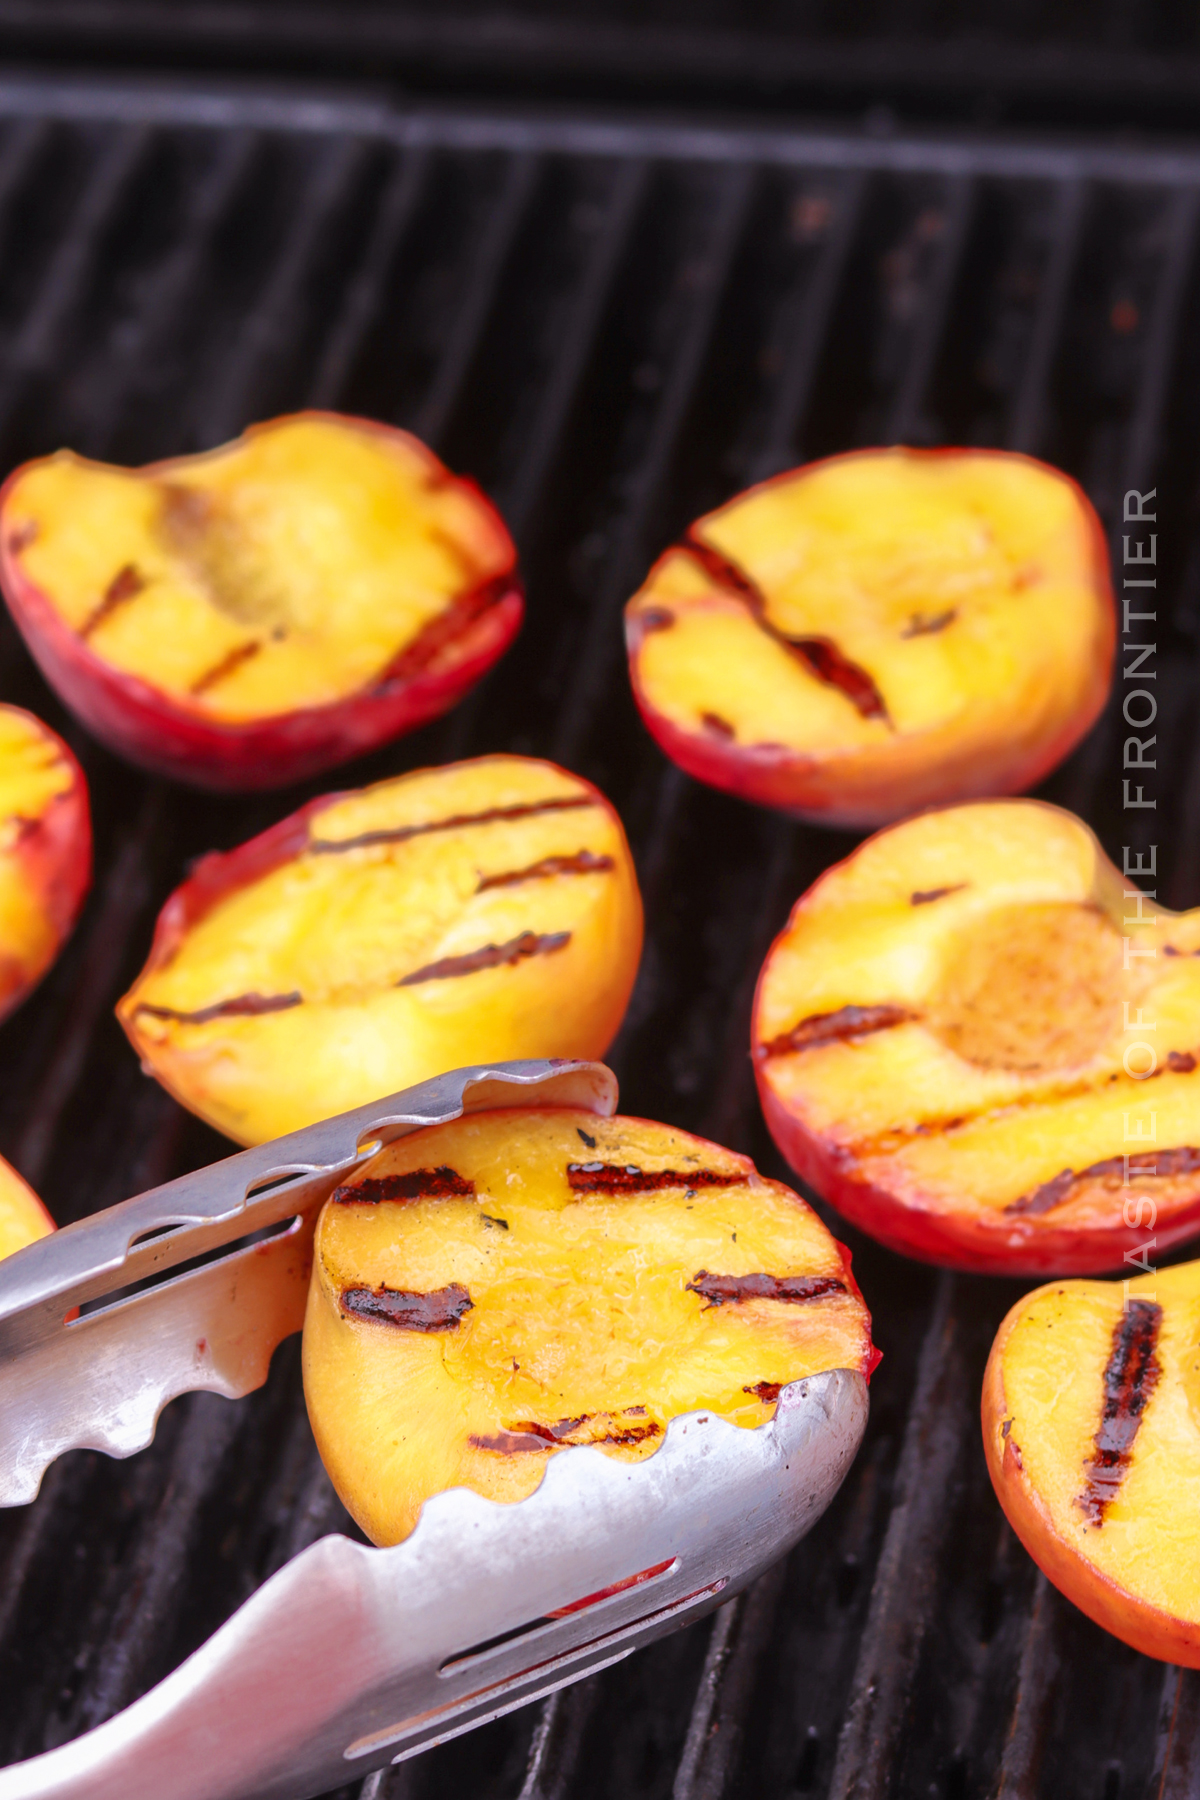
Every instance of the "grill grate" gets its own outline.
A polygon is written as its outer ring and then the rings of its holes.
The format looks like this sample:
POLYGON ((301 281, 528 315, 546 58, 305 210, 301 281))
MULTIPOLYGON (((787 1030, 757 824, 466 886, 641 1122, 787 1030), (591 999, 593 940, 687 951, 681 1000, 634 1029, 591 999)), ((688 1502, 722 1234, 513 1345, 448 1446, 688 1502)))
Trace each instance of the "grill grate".
MULTIPOLYGON (((360 410, 415 428, 492 492, 516 528, 529 580, 529 625, 498 673, 448 719, 354 767, 353 782, 496 747, 558 757, 599 783, 622 809, 640 865, 650 926, 642 977, 614 1056, 628 1108, 731 1142, 782 1175, 755 1106, 745 1035, 757 965, 793 899, 852 839, 810 830, 697 787, 663 762, 638 724, 621 663, 618 610, 651 558, 692 516, 750 480, 802 458, 881 440, 1011 445, 1062 461, 1114 522, 1122 489, 1158 484, 1164 604, 1159 624, 1161 889, 1174 906, 1200 902, 1200 745, 1194 725, 1200 582, 1197 291, 1200 155, 998 140, 892 138, 388 108, 351 95, 0 80, 0 457, 5 467, 66 442, 90 455, 142 461, 215 442, 254 418, 312 403, 360 410)), ((977 1396, 987 1346, 1017 1284, 933 1274, 848 1233, 884 1351, 867 1443, 832 1511, 784 1565, 705 1624, 394 1772, 344 1790, 365 1800, 416 1800, 465 1786, 481 1800, 771 1796, 1185 1795, 1200 1764, 1200 1677, 1153 1665, 1092 1628, 1037 1577, 993 1502, 978 1443, 977 1396)), ((125 1464, 78 1452, 53 1467, 34 1506, 0 1516, 0 1754, 31 1755, 96 1723, 157 1680, 280 1564, 325 1530, 349 1528, 312 1450, 292 1340, 260 1393, 237 1405, 194 1395, 166 1409, 154 1448, 125 1464)), ((240 842, 317 790, 243 800, 188 795, 115 764, 64 719, 6 622, 0 628, 1 691, 62 728, 85 764, 97 814, 98 881, 79 933, 39 994, 0 1034, 0 1143, 64 1222, 223 1154, 226 1147, 141 1076, 110 1015, 141 961, 155 909, 195 853, 240 842)), ((1124 836, 1112 722, 1105 722, 1045 790, 1093 821, 1113 851, 1124 836)))

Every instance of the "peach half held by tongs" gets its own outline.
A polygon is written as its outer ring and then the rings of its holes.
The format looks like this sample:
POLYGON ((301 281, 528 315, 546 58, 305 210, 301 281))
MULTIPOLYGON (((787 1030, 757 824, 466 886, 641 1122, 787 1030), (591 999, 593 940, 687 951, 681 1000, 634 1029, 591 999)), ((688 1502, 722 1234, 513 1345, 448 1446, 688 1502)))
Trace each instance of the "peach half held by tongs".
MULTIPOLYGON (((624 1461, 588 1444, 555 1449, 534 1492, 507 1504, 458 1486, 432 1495, 405 1540, 377 1549, 333 1534, 311 1546, 269 1580, 197 1653, 125 1711, 76 1740, 0 1773, 0 1800, 126 1800, 133 1791, 168 1800, 303 1800, 412 1755, 605 1666, 731 1597, 810 1529, 839 1487, 863 1435, 868 1358, 848 1367, 805 1366, 772 1394, 774 1415, 748 1429, 707 1406, 672 1417, 651 1455, 624 1461)), ((543 1060, 470 1067, 251 1150, 82 1221, 12 1256, 0 1270, 0 1501, 13 1505, 34 1498, 45 1466, 68 1447, 93 1447, 124 1457, 149 1443, 162 1405, 178 1393, 204 1387, 235 1398, 263 1383, 273 1347, 303 1324, 317 1215, 335 1192, 358 1181, 357 1205, 382 1147, 468 1115, 563 1108, 600 1138, 616 1108, 616 1081, 601 1064, 543 1060)), ((869 1348, 869 1321, 846 1268, 820 1285, 859 1305, 861 1343, 869 1348)), ((725 1151, 730 1186, 783 1190, 725 1151)))

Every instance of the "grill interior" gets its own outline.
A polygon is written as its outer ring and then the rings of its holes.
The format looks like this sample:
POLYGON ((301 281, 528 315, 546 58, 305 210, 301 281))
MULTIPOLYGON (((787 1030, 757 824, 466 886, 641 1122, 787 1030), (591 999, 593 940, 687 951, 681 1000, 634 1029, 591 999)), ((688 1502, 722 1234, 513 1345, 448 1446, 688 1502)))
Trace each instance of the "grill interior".
POLYGON ((1193 132, 1200 89, 1200 19, 1185 0, 861 0, 0 0, 0 56, 60 65, 246 70, 398 83, 404 91, 559 98, 817 109, 838 113, 870 107, 947 121, 1067 124, 1193 132))
MULTIPOLYGON (((520 541, 530 597, 527 627, 500 669, 448 719, 346 770, 344 785, 492 749, 550 755, 599 783, 622 811, 640 867, 649 929, 641 979, 612 1059, 628 1111, 667 1119, 750 1153, 769 1174, 787 1175, 760 1122, 746 1049, 750 998, 760 959, 801 889, 855 841, 750 808, 690 782, 662 759, 637 721, 625 678, 619 611, 653 556, 698 512, 773 469, 852 446, 897 440, 1010 446, 1055 459, 1082 482, 1111 526, 1125 488, 1158 486, 1160 551, 1158 812, 1122 815, 1118 735, 1108 718, 1043 791, 1091 821, 1111 852, 1157 840, 1165 903, 1200 903, 1200 773, 1194 644, 1200 625, 1200 351, 1195 333, 1200 156, 987 140, 691 127, 430 109, 241 87, 79 85, 12 77, 0 82, 0 465, 69 445, 92 456, 139 462, 215 443, 254 419, 312 404, 356 410, 412 428, 495 496, 520 541)), ((978 1439, 977 1402, 987 1346, 1018 1284, 938 1274, 878 1249, 825 1214, 852 1246, 883 1351, 866 1444, 831 1511, 788 1561, 712 1618, 579 1685, 343 1794, 386 1800, 468 1791, 479 1800, 772 1796, 1184 1796, 1200 1769, 1200 1677, 1142 1659, 1090 1625, 1039 1578, 994 1503, 978 1439)), ((294 1339, 278 1351, 267 1387, 239 1404, 193 1395, 166 1409, 154 1447, 125 1464, 77 1451, 54 1465, 34 1506, 0 1515, 0 1756, 24 1758, 94 1725, 161 1678, 290 1555, 345 1520, 312 1449, 294 1339)), ((242 841, 332 782, 249 800, 197 796, 131 771, 92 745, 45 689, 6 618, 0 624, 0 691, 60 729, 84 762, 96 811, 97 879, 81 927, 41 991, 0 1032, 0 1145, 64 1223, 229 1151, 138 1071, 110 1012, 144 957, 155 911, 195 854, 242 841)))

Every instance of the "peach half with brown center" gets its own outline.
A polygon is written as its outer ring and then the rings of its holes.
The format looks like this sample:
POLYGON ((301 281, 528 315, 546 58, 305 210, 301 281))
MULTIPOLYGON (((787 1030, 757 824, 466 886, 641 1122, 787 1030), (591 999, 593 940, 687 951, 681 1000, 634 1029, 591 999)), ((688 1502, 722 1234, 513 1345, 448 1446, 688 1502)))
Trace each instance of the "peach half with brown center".
POLYGON ((1200 1668, 1200 1263, 1191 1262, 1122 1282, 1068 1281, 1041 1288, 1019 1300, 1000 1327, 985 1374, 982 1411, 985 1452, 996 1493, 1016 1534, 1052 1582, 1088 1616, 1138 1650, 1171 1663, 1200 1668))
POLYGON ((410 730, 452 707, 504 650, 520 626, 523 604, 513 544, 497 512, 471 482, 452 475, 424 445, 407 433, 365 420, 309 412, 252 427, 242 438, 212 451, 134 470, 99 464, 65 451, 18 468, 0 491, 0 582, 14 618, 47 679, 99 739, 141 765, 198 785, 234 789, 269 787, 300 779, 410 730))
POLYGON ((634 696, 659 746, 689 773, 719 788, 820 822, 853 826, 880 824, 932 804, 1017 791, 1036 783, 1077 743, 1098 716, 1110 683, 1116 628, 1105 541, 1095 513, 1079 487, 1061 472, 1022 456, 992 451, 888 449, 842 455, 774 477, 701 519, 660 558, 627 608, 627 639, 634 696))
POLYGON ((747 1428, 769 1421, 782 1386, 829 1369, 872 1372, 871 1320, 849 1271, 849 1256, 797 1194, 758 1175, 749 1159, 662 1124, 565 1108, 495 1110, 420 1131, 384 1149, 326 1203, 318 1223, 303 1343, 304 1387, 316 1442, 339 1496, 375 1543, 394 1543, 411 1532, 425 1498, 459 1484, 500 1501, 520 1501, 537 1487, 550 1457, 573 1445, 593 1445, 622 1461, 652 1455, 673 1417, 702 1408, 747 1428))
POLYGON ((617 813, 596 787, 548 762, 496 755, 413 773, 355 792, 323 797, 235 851, 206 857, 162 909, 147 965, 118 1006, 118 1016, 147 1069, 185 1105, 241 1143, 262 1142, 460 1066, 513 1057, 598 1057, 617 1032, 636 976, 642 940, 641 900, 630 852, 617 813))
POLYGON ((1091 1273, 1117 1267, 1156 1233, 1159 1252, 1200 1232, 1200 912, 1170 914, 1112 866, 1091 831, 1078 818, 1047 804, 1014 799, 935 811, 878 834, 818 881, 799 901, 762 969, 754 1007, 752 1045, 760 1096, 771 1132, 791 1164, 846 1216, 891 1247, 935 1262, 998 1273, 1091 1273))
POLYGON ((49 969, 72 929, 90 883, 92 850, 89 802, 85 778, 72 753, 57 735, 31 714, 12 706, 0 706, 0 1018, 12 1010, 49 969))

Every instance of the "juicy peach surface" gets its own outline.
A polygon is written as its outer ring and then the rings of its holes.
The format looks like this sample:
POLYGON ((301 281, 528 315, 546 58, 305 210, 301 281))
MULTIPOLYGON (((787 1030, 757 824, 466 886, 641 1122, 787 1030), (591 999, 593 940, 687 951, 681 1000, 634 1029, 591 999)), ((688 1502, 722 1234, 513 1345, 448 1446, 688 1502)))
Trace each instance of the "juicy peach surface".
POLYGON ((0 1157, 0 1259, 55 1231, 55 1223, 40 1199, 9 1163, 0 1157))
POLYGON ((751 1041, 760 1095, 771 1132, 795 1169, 865 1231, 906 1253, 959 1267, 1010 1273, 1090 1273, 1117 1266, 1156 1232, 1159 1252, 1200 1232, 1200 911, 1175 916, 1142 896, 1108 861, 1092 833, 1073 815, 1034 801, 996 801, 933 812, 876 835, 818 881, 798 903, 761 970, 751 1041))
POLYGON ((86 781, 74 757, 59 737, 32 715, 12 706, 0 706, 0 1018, 13 1009, 48 970, 73 926, 91 879, 91 826, 86 781))
POLYGON ((298 779, 423 723, 453 704, 505 648, 519 626, 523 606, 511 539, 497 513, 471 483, 451 475, 425 446, 409 434, 367 421, 313 413, 272 421, 211 452, 137 469, 108 467, 63 451, 17 470, 0 493, 0 582, 17 623, 47 677, 99 738, 137 762, 203 785, 253 788, 298 779))
POLYGON ((1068 476, 1026 457, 993 451, 888 449, 851 453, 777 476, 705 516, 659 560, 627 609, 627 640, 635 695, 646 723, 666 753, 696 777, 749 799, 834 825, 874 825, 934 803, 1018 791, 1039 781, 1084 734, 1099 714, 1110 680, 1116 628, 1104 536, 1090 503, 1068 476))
POLYGON ((603 1052, 620 1025, 636 974, 642 939, 642 902, 619 816, 595 787, 550 763, 496 755, 419 772, 319 800, 230 854, 208 856, 162 910, 148 964, 118 1006, 118 1016, 147 1068, 185 1105, 241 1143, 258 1143, 465 1064, 529 1056, 595 1057, 603 1052))
POLYGON ((703 1407, 748 1428, 769 1420, 782 1385, 831 1368, 871 1372, 870 1318, 849 1272, 849 1256, 796 1194, 758 1176, 750 1160, 662 1124, 566 1109, 500 1109, 417 1132, 386 1148, 328 1202, 319 1218, 303 1345, 305 1397, 320 1452, 341 1499, 375 1543, 394 1543, 411 1532, 424 1499, 459 1484, 503 1502, 521 1500, 538 1486, 550 1455, 575 1444, 592 1444, 625 1461, 652 1454, 672 1417, 703 1407))
POLYGON ((983 1434, 989 1469, 1005 1514, 1031 1555, 1052 1581, 1088 1616, 1142 1652, 1175 1663, 1200 1668, 1200 1263, 1193 1262, 1121 1282, 1070 1281, 1044 1287, 1022 1298, 1004 1321, 989 1359, 983 1394, 983 1434))

